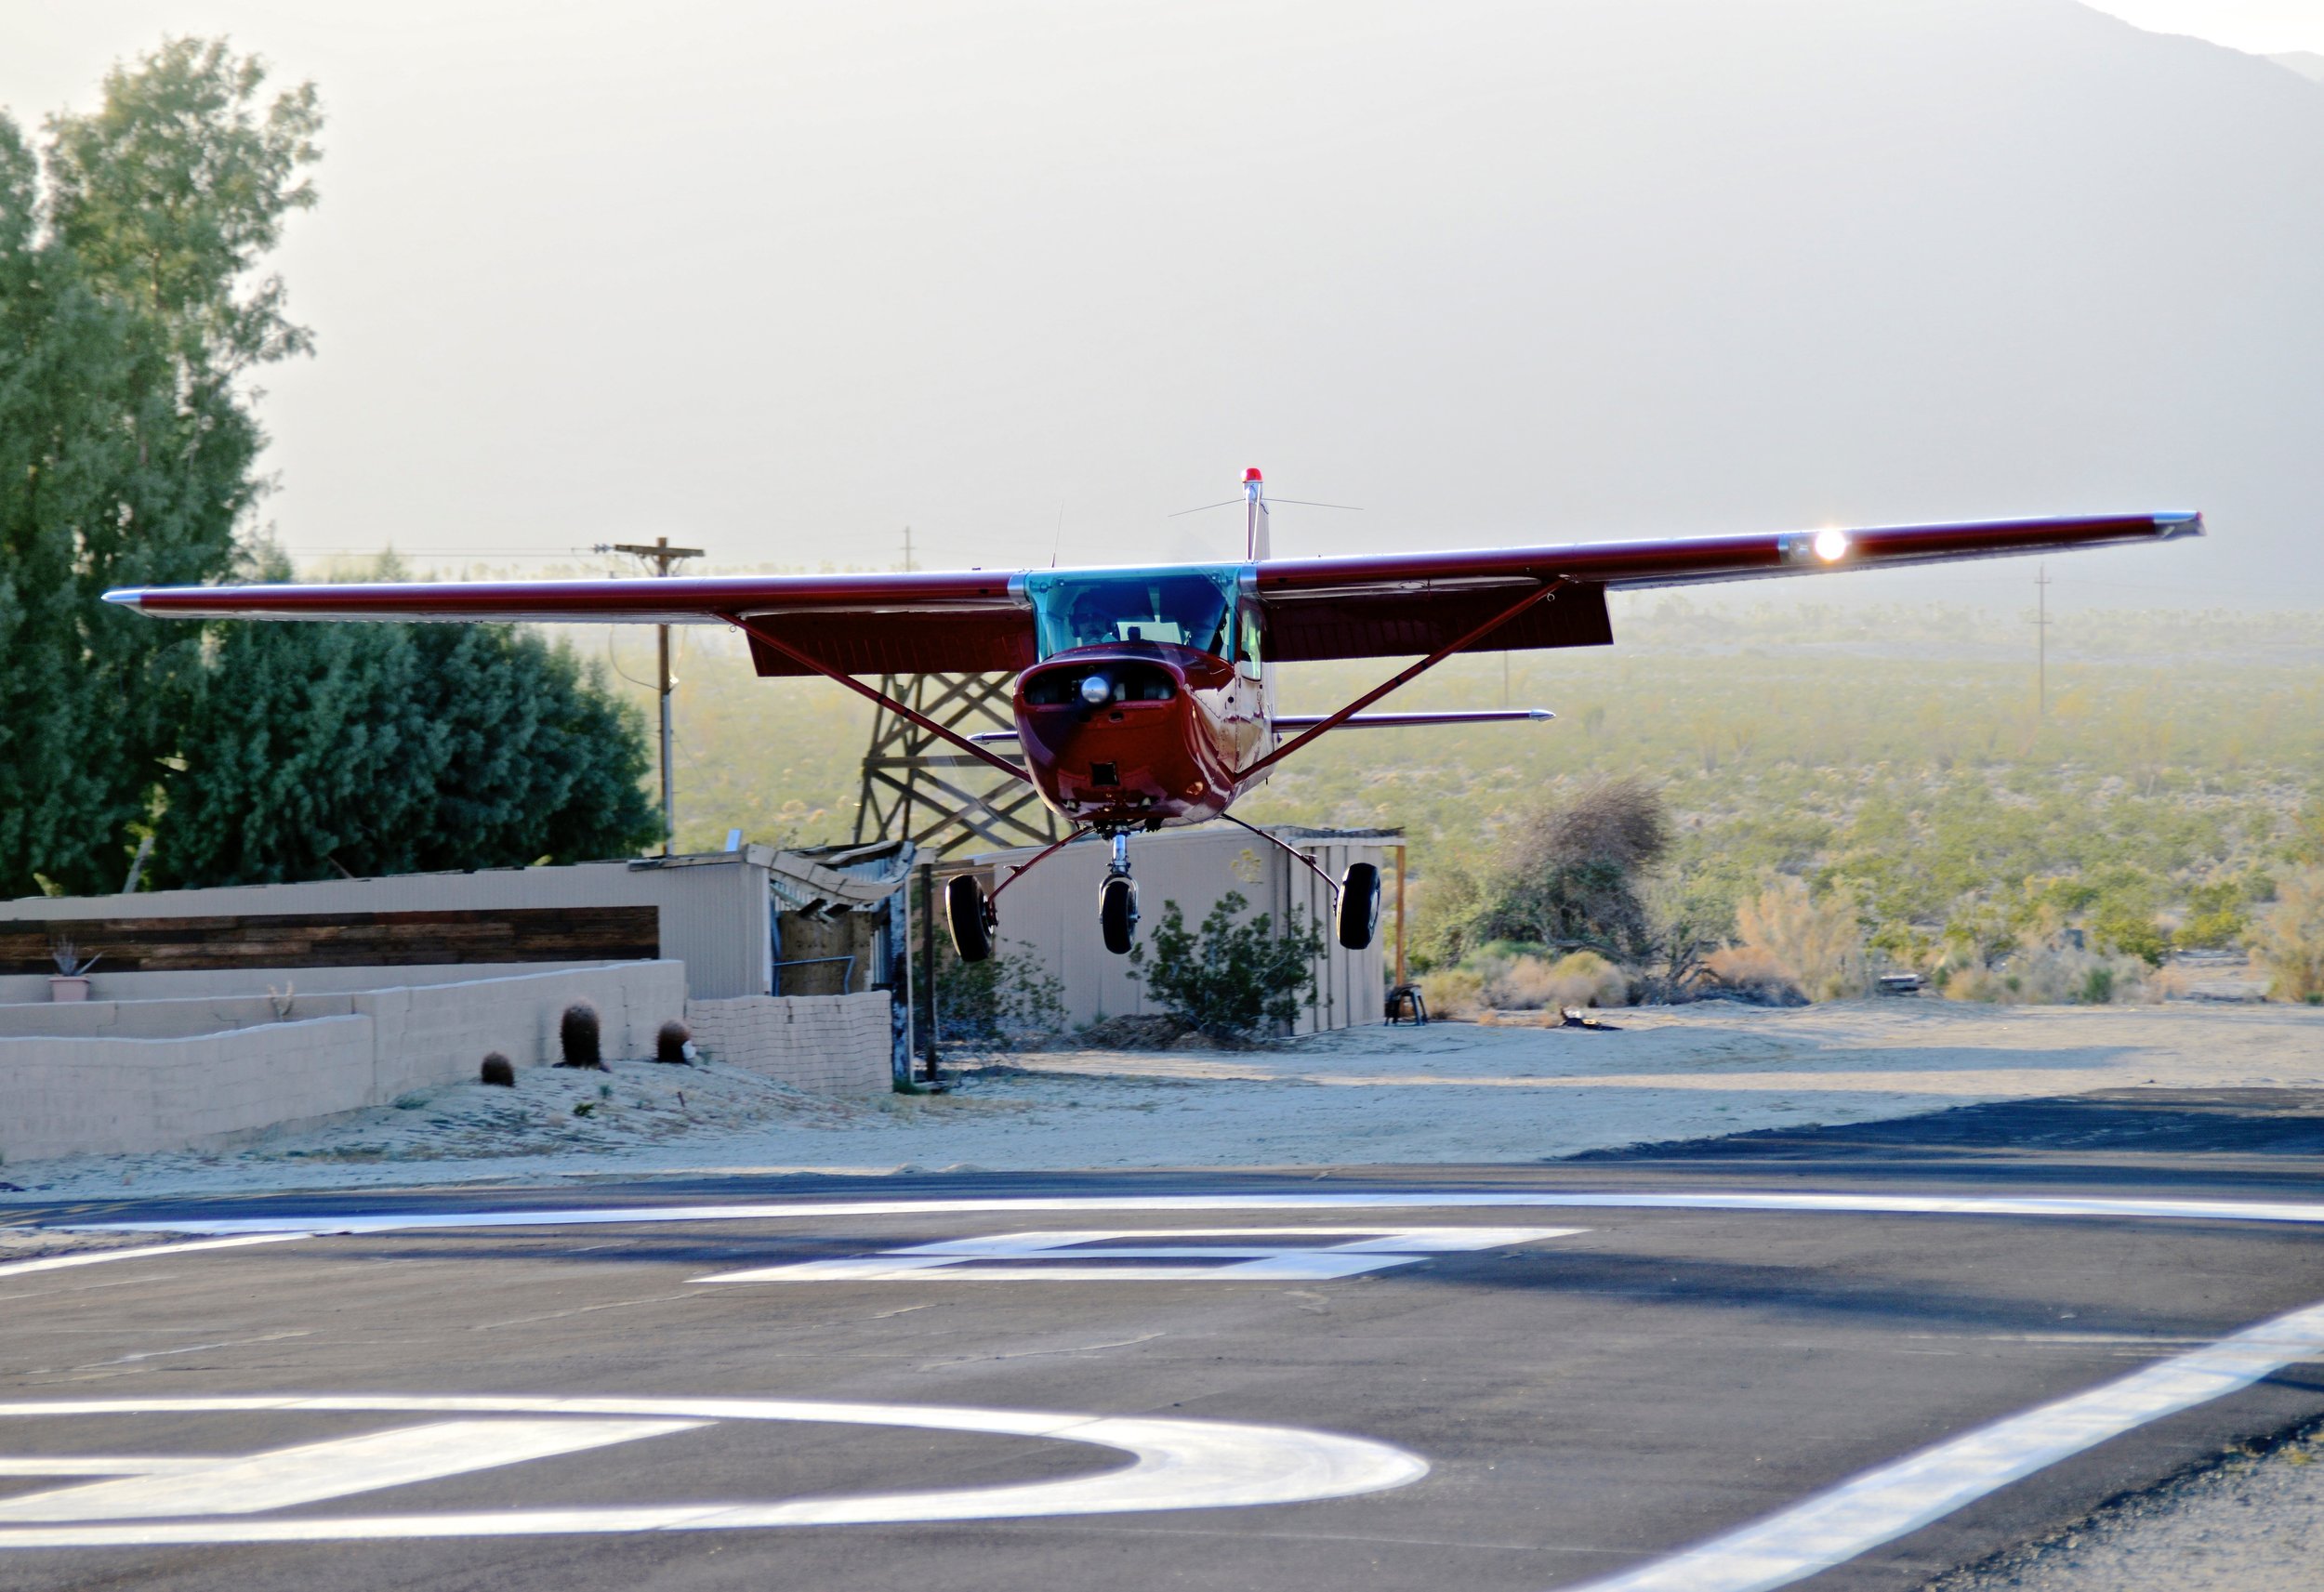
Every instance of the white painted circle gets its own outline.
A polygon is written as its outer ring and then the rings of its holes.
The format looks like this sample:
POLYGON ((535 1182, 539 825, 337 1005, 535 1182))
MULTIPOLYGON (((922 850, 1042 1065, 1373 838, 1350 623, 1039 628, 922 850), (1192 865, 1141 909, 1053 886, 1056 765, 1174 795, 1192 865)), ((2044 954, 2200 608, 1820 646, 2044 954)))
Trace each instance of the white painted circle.
POLYGON ((22 1417, 254 1412, 467 1414, 813 1422, 1021 1436, 1101 1445, 1130 1455, 1131 1464, 1092 1476, 999 1486, 824 1498, 321 1518, 168 1518, 0 1526, 0 1548, 194 1545, 627 1533, 947 1521, 1257 1506, 1351 1496, 1406 1485, 1429 1472, 1424 1459, 1377 1441, 1287 1428, 1177 1418, 780 1400, 421 1396, 238 1397, 0 1402, 0 1422, 22 1417))

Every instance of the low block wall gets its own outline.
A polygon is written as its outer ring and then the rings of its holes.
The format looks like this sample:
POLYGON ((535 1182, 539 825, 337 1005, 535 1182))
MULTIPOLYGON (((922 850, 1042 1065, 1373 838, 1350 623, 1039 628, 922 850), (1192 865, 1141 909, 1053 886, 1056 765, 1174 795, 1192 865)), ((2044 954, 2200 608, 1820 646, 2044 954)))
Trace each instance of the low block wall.
POLYGON ((190 1038, 0 1038, 0 1154, 8 1164, 76 1153, 133 1153, 213 1143, 265 1127, 307 1123, 373 1103, 375 1027, 368 1017, 342 1016, 190 1038))
POLYGON ((805 1091, 836 1095, 886 1094, 891 1086, 891 997, 884 991, 849 995, 790 997, 759 996, 690 1002, 686 1017, 698 1049, 709 1059, 764 1075, 805 1091))
POLYGON ((285 1021, 268 996, 0 1007, 0 1160, 20 1161, 78 1153, 129 1153, 210 1146, 267 1128, 306 1125, 335 1113, 385 1104, 410 1091, 474 1078, 483 1053, 502 1050, 519 1069, 555 1061, 560 1014, 574 1000, 588 1000, 600 1012, 604 1054, 613 1059, 649 1057, 657 1027, 685 1010, 683 965, 661 960, 408 988, 298 997, 285 1021), (22 1033, 27 1026, 64 1033, 22 1033))

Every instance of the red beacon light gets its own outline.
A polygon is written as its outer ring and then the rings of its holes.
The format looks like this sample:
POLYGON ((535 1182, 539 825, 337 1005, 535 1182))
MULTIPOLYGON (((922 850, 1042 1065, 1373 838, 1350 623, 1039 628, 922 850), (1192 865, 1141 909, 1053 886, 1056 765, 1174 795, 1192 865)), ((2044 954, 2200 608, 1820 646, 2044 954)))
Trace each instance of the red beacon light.
POLYGON ((1262 480, 1261 471, 1256 467, 1248 467, 1243 478, 1246 482, 1257 482, 1262 480))

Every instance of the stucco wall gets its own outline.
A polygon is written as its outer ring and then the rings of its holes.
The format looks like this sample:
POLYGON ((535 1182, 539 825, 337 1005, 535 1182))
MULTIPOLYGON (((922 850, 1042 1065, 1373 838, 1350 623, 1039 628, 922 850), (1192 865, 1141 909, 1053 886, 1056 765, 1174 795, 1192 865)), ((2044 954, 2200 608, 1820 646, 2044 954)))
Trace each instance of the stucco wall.
POLYGON ((305 1124, 338 1112, 388 1103, 413 1090, 473 1078, 483 1053, 499 1049, 522 1069, 557 1059, 557 1022, 568 1004, 588 999, 600 1012, 604 1054, 614 1059, 650 1056, 656 1029, 685 1009, 684 970, 677 962, 658 961, 298 999, 286 1021, 266 997, 0 1007, 0 1159, 21 1161, 74 1153, 123 1153, 212 1146, 265 1129, 305 1124))
POLYGON ((839 1095, 885 1094, 891 1086, 891 998, 884 991, 841 996, 778 997, 763 996, 690 1002, 686 1013, 698 1049, 709 1059, 765 1075, 806 1091, 839 1095))
MULTIPOLYGON (((1198 926, 1222 895, 1234 891, 1280 927, 1290 912, 1321 929, 1327 947, 1314 960, 1315 984, 1291 1028, 1300 1034, 1380 1022, 1395 906, 1391 881, 1384 888, 1380 932, 1364 952, 1344 951, 1334 941, 1335 891, 1268 842, 1226 824, 1134 835, 1129 848, 1142 914, 1137 940, 1148 941, 1169 901, 1177 901, 1189 928, 1198 926)), ((1075 1024, 1155 1009, 1126 958, 1106 953, 1100 937, 1097 902, 1111 854, 1107 845, 1091 836, 1068 846, 1027 871, 997 901, 997 951, 1029 957, 1061 980, 1068 1020, 1075 1024)), ((1336 880, 1351 862, 1369 862, 1393 879, 1392 834, 1321 832, 1277 825, 1271 829, 1336 880)), ((1034 848, 973 858, 997 884, 1032 862, 1034 848)))
POLYGON ((350 1015, 191 1038, 0 1038, 0 1154, 8 1164, 73 1153, 127 1153, 218 1143, 263 1126, 309 1122, 371 1103, 375 1027, 369 1019, 350 1015))

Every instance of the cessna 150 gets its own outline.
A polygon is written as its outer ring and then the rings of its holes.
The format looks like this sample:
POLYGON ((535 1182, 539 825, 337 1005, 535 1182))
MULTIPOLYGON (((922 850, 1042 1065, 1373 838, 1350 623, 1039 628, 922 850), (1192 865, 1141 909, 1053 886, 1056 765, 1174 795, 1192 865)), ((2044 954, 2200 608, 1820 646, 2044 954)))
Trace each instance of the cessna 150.
MULTIPOLYGON (((1035 787, 1078 837, 1094 832, 1113 848, 1099 902, 1103 942, 1116 954, 1129 950, 1139 914, 1128 846, 1131 834, 1221 819, 1280 762, 1328 731, 1552 717, 1541 709, 1364 714, 1373 703, 1457 652, 1610 644, 1608 591, 2074 549, 2201 535, 2201 515, 2184 512, 1974 522, 1372 556, 1273 559, 1264 480, 1255 467, 1246 473, 1247 556, 1241 563, 758 577, 179 587, 110 591, 106 599, 164 617, 317 620, 726 624, 743 632, 760 676, 824 675, 1035 787), (1014 671, 1014 733, 968 738, 924 717, 856 678, 865 675, 1014 671), (1276 714, 1271 665, 1280 662, 1419 655, 1419 660, 1334 713, 1313 717, 1276 714), (986 744, 1015 743, 1021 762, 986 744)), ((971 962, 990 955, 998 896, 964 875, 948 882, 944 911, 958 954, 971 962)), ((1336 882, 1338 941, 1353 950, 1370 944, 1380 907, 1378 871, 1359 862, 1336 882)))

